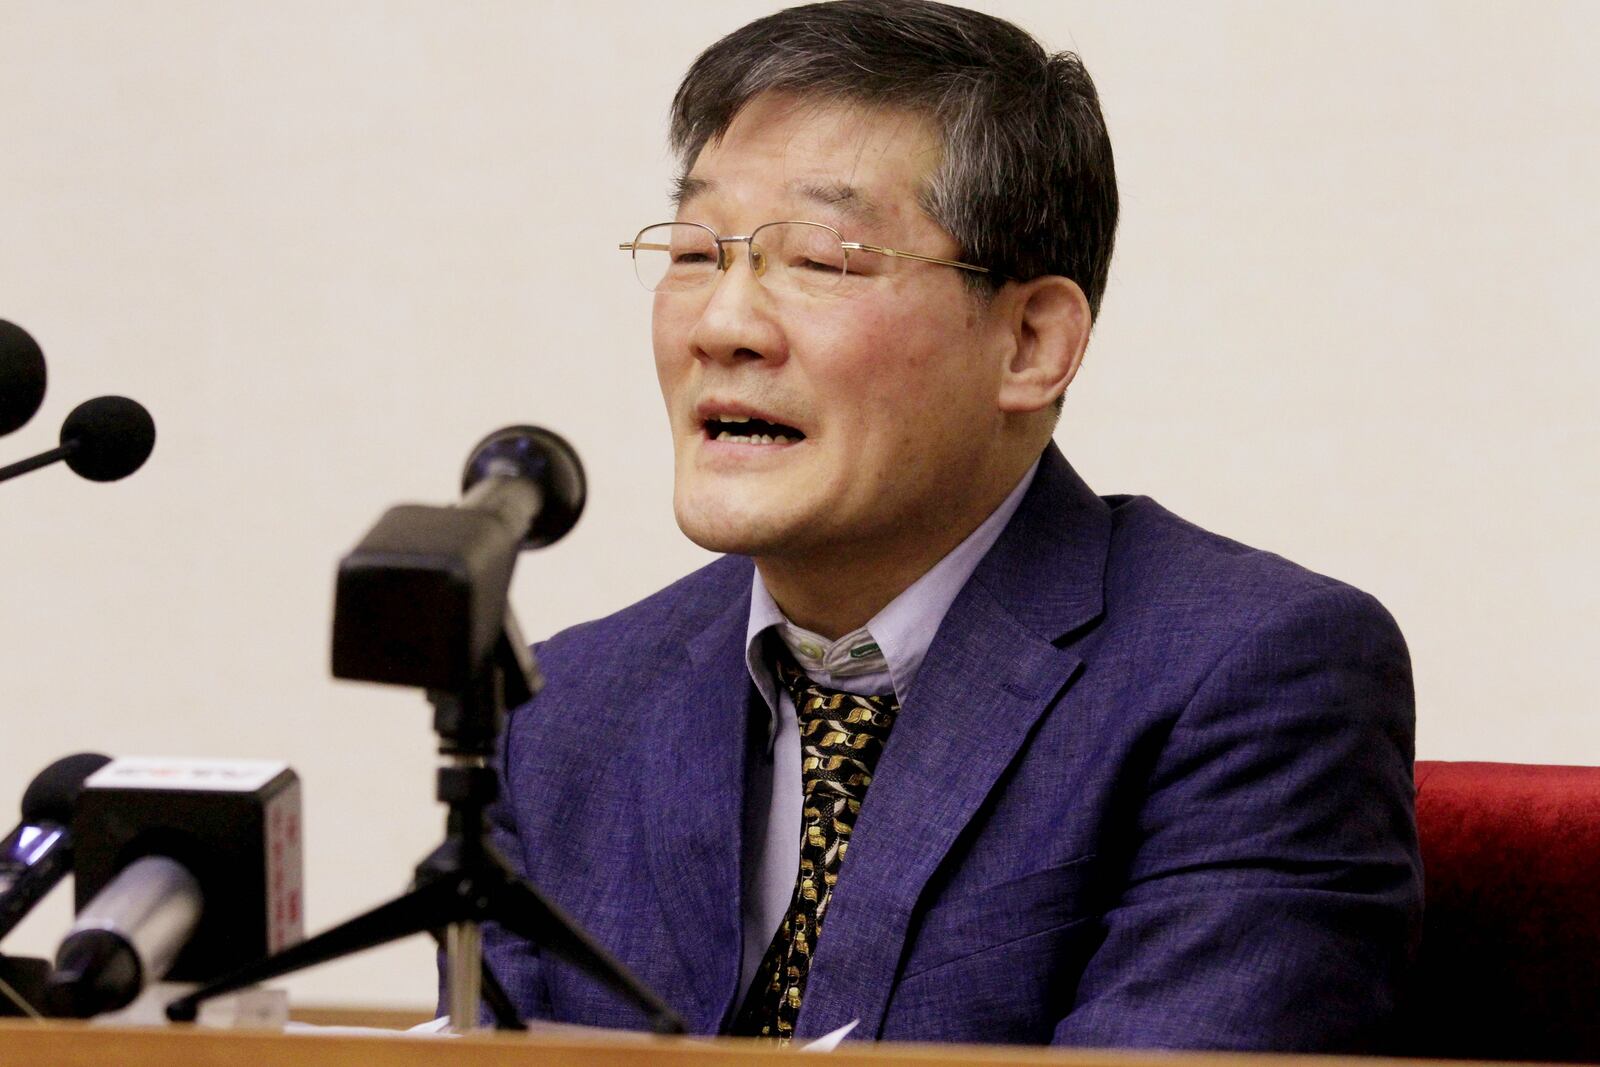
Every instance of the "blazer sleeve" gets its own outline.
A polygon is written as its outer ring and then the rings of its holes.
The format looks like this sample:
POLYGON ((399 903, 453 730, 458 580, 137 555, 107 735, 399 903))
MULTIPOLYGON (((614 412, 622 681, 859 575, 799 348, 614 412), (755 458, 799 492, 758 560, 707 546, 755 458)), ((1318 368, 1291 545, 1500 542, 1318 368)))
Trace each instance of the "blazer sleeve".
POLYGON ((1135 799, 1124 887, 1102 916, 1103 939, 1081 975, 1071 1009, 1055 1028, 1056 1043, 1094 1046, 1335 1051, 1380 1048, 1420 932, 1422 890, 1412 783, 1414 702, 1408 653, 1394 621, 1374 599, 1346 586, 1329 586, 1269 611, 1215 662, 1127 792, 1135 799))

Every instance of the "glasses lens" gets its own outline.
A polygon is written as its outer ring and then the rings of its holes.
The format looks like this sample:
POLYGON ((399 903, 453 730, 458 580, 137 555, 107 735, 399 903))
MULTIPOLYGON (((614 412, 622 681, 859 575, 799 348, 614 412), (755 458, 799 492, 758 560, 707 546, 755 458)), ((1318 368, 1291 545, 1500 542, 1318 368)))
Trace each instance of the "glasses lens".
POLYGON ((647 290, 668 292, 699 288, 714 280, 718 272, 718 246, 711 231, 699 225, 687 223, 669 223, 648 227, 639 233, 634 242, 633 257, 637 276, 647 290))
POLYGON ((760 226, 751 237, 752 253, 762 265, 761 279, 768 287, 811 293, 827 292, 836 288, 847 270, 846 251, 837 232, 821 223, 781 222, 760 226))

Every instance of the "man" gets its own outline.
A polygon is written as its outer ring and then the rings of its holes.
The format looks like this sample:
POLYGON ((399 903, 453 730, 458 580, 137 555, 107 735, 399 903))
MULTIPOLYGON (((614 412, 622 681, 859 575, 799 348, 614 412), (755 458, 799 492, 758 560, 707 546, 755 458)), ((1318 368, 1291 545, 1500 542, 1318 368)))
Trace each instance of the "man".
MULTIPOLYGON (((672 134, 683 165, 675 222, 647 228, 625 246, 654 299, 653 347, 675 447, 675 512, 686 535, 728 556, 619 614, 557 635, 539 649, 548 688, 509 718, 498 842, 511 860, 689 1020, 693 1030, 804 1039, 854 1024, 850 1038, 1100 1045, 1353 1050, 1381 1040, 1419 926, 1421 889, 1411 794, 1412 706, 1407 652, 1391 619, 1368 595, 1188 525, 1145 498, 1093 496, 1050 442, 1061 398, 1081 363, 1107 275, 1117 208, 1111 153, 1091 81, 1072 55, 1050 56, 1018 28, 988 16, 927 3, 849 0, 788 10, 734 32, 698 58, 674 100, 672 134)), ((524 1013, 608 1027, 643 1024, 622 1000, 528 944, 491 932, 489 960, 524 1013)))

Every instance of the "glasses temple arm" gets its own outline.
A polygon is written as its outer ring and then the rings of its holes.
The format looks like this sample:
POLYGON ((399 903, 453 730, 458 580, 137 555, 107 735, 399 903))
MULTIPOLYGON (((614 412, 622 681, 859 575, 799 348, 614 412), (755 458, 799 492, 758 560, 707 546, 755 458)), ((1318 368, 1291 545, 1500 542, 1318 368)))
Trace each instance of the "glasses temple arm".
POLYGON ((989 268, 952 260, 913 253, 880 246, 869 245, 858 242, 842 242, 844 248, 881 254, 897 258, 904 258, 987 274, 991 272, 989 268))

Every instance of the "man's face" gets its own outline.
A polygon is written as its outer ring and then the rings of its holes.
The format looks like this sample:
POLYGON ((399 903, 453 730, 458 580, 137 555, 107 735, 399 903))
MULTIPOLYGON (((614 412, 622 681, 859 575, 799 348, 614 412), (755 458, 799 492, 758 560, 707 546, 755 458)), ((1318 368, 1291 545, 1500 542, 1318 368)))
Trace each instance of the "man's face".
MULTIPOLYGON (((866 253, 851 253, 849 283, 826 295, 770 290, 751 272, 745 244, 734 244, 732 268, 704 290, 656 293, 653 316, 654 358, 675 439, 675 515, 686 535, 705 548, 774 560, 844 564, 886 559, 908 547, 939 541, 951 520, 960 521, 963 494, 990 493, 1002 418, 996 402, 1002 364, 997 326, 985 302, 971 296, 958 269, 866 253), (731 426, 722 417, 757 419, 792 428, 804 436, 773 444, 715 439, 731 426)), ((959 258, 956 242, 918 207, 917 194, 939 161, 938 137, 927 121, 906 112, 812 104, 767 93, 741 111, 724 138, 706 146, 691 169, 678 220, 704 223, 722 235, 744 234, 773 221, 821 221, 855 241, 945 258, 959 258)))

